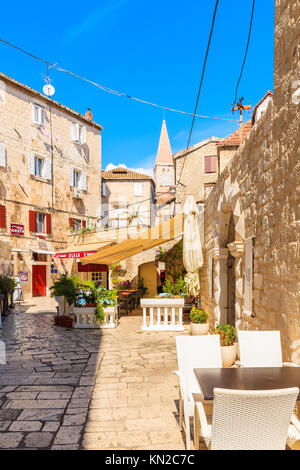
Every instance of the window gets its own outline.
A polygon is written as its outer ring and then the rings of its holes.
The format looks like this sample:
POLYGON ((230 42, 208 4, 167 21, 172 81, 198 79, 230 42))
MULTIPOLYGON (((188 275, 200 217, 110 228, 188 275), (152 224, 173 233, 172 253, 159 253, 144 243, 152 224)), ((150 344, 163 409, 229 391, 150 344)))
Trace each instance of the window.
POLYGON ((74 123, 74 121, 71 125, 71 140, 74 142, 82 144, 86 143, 86 127, 79 125, 79 123, 74 123))
POLYGON ((105 197, 107 196, 107 186, 105 182, 103 180, 102 183, 102 196, 105 197))
POLYGON ((38 233, 45 233, 45 214, 36 212, 35 215, 35 231, 38 233))
POLYGON ((103 278, 103 273, 101 272, 93 272, 91 273, 92 281, 98 281, 102 282, 103 278))
POLYGON ((217 169, 217 156, 205 156, 204 159, 204 172, 207 173, 216 173, 217 169))
POLYGON ((83 221, 79 219, 70 218, 69 221, 69 227, 75 230, 81 230, 81 229, 86 227, 86 221, 83 221))
POLYGON ((87 190, 87 181, 85 172, 79 170, 74 168, 70 167, 70 186, 78 189, 87 190))
POLYGON ((42 159, 38 157, 34 157, 34 172, 35 176, 42 177, 43 175, 43 161, 42 159))
POLYGON ((34 233, 47 234, 51 234, 51 214, 48 214, 37 212, 30 210, 29 213, 29 231, 34 233))
POLYGON ((42 253, 33 252, 32 256, 34 261, 45 262, 47 261, 47 255, 42 253))
POLYGON ((44 127, 45 123, 45 110, 42 106, 35 104, 33 104, 32 107, 32 120, 33 124, 39 125, 44 127))
POLYGON ((142 183, 134 183, 134 195, 137 196, 142 196, 142 183))
POLYGON ((45 156, 33 153, 29 153, 29 166, 30 174, 36 177, 50 180, 52 177, 51 159, 50 158, 46 158, 45 156))

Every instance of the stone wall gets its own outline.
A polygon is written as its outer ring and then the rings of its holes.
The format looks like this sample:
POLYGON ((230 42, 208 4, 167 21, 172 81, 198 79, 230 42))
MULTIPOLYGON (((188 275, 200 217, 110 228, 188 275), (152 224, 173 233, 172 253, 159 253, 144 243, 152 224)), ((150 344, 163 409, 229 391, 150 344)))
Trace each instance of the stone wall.
POLYGON ((47 266, 47 288, 51 284, 55 273, 51 273, 51 265, 59 271, 64 269, 61 262, 52 260, 52 253, 67 246, 69 218, 75 218, 96 223, 101 214, 101 127, 88 121, 78 114, 26 87, 0 75, 0 143, 5 145, 6 165, 0 167, 0 205, 5 206, 6 212, 6 228, 0 229, 0 251, 6 244, 12 249, 6 257, 7 262, 13 265, 13 274, 17 276, 20 271, 28 273, 28 280, 24 285, 25 296, 30 296, 32 291, 32 281, 31 276, 33 263, 32 253, 41 250, 48 252, 46 261, 41 262, 47 266), (51 232, 41 236, 29 230, 29 210, 51 215, 51 232), (48 178, 38 178, 30 173, 30 153, 35 153, 50 161, 52 166, 52 175, 48 178), (87 179, 87 190, 81 192, 81 199, 74 199, 70 185, 70 166, 85 172, 87 179), (86 128, 86 143, 79 145, 71 140, 71 123, 75 121, 86 128), (34 103, 43 107, 45 114, 45 127, 34 125, 32 117, 32 107, 34 103), (24 235, 12 235, 10 229, 11 223, 24 225, 24 235))
POLYGON ((300 364, 300 182, 299 174, 300 170, 299 150, 300 146, 300 107, 292 98, 295 87, 295 82, 300 76, 300 49, 299 45, 300 25, 300 3, 292 0, 277 0, 275 22, 275 48, 274 101, 249 134, 245 142, 239 149, 224 170, 215 187, 208 197, 205 207, 205 231, 204 254, 205 263, 201 273, 202 299, 203 307, 209 311, 213 323, 227 320, 228 297, 228 271, 227 262, 229 253, 234 257, 235 291, 235 316, 236 326, 243 329, 280 330, 285 360, 292 360, 300 364), (253 283, 252 308, 250 312, 245 309, 245 242, 249 237, 253 237, 253 283), (231 216, 234 224, 234 240, 229 239, 230 224, 231 216))

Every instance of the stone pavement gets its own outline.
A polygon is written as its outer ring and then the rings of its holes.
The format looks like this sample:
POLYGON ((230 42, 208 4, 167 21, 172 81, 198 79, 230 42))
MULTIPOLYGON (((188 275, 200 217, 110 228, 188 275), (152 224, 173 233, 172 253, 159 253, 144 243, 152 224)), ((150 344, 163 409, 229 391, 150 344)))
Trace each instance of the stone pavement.
POLYGON ((26 302, 4 319, 0 339, 6 343, 7 364, 0 364, 0 448, 13 449, 17 448, 36 449, 184 449, 184 442, 179 430, 176 403, 178 399, 177 377, 172 373, 177 367, 174 333, 164 332, 141 332, 141 316, 123 317, 115 330, 76 330, 53 326, 55 302, 47 298, 36 298, 26 302))

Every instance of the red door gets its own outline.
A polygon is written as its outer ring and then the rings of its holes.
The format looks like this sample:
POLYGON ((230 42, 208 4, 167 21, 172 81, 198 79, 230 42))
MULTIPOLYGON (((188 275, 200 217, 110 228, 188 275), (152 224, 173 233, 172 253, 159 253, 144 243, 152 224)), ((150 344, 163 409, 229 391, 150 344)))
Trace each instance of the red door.
POLYGON ((46 296, 46 265, 33 265, 32 268, 33 268, 32 273, 32 294, 34 297, 37 296, 46 296))

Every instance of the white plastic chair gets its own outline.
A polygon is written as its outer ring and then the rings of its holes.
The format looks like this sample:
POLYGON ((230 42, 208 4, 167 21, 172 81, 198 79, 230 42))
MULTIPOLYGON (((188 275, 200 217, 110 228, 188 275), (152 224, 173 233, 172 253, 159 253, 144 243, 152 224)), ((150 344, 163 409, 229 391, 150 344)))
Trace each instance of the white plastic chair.
POLYGON ((280 331, 253 331, 237 330, 240 355, 240 362, 236 362, 237 365, 241 365, 243 367, 280 367, 285 366, 300 367, 295 364, 287 362, 282 363, 282 354, 280 336, 280 331))
POLYGON ((284 450, 288 439, 291 418, 299 391, 298 387, 278 390, 248 391, 241 390, 214 389, 214 395, 212 425, 208 425, 202 402, 197 402, 195 406, 195 448, 199 450, 199 436, 202 435, 208 448, 214 450, 284 450))
POLYGON ((176 336, 176 344, 178 363, 178 371, 174 371, 179 377, 180 394, 179 409, 179 414, 180 428, 182 431, 183 416, 184 416, 186 439, 186 447, 189 451, 191 443, 190 417, 194 416, 194 406, 193 393, 202 393, 193 370, 195 368, 222 368, 222 360, 219 335, 204 335, 202 336, 176 336))

